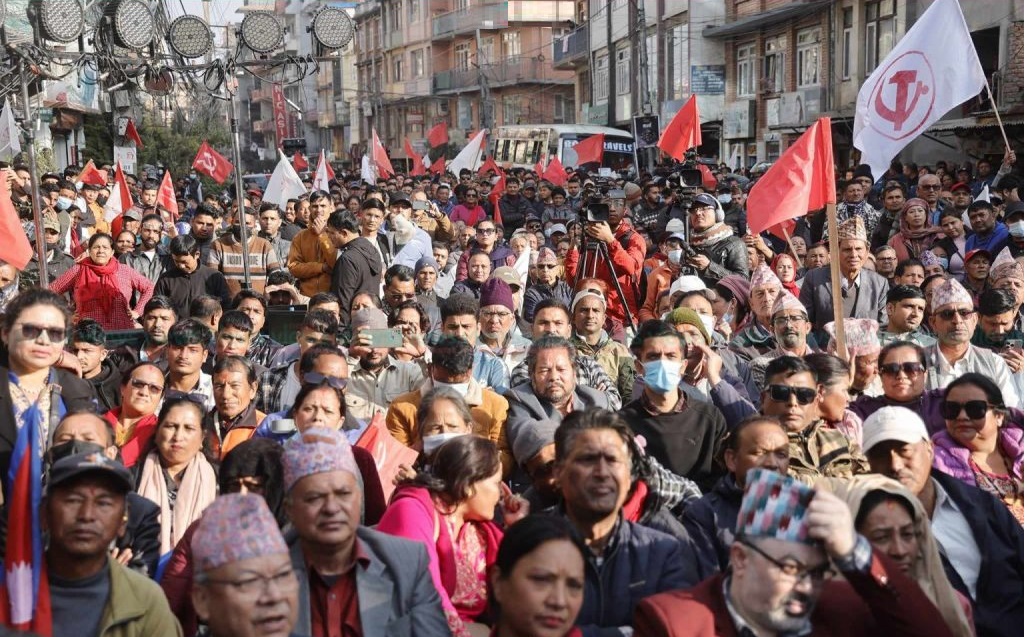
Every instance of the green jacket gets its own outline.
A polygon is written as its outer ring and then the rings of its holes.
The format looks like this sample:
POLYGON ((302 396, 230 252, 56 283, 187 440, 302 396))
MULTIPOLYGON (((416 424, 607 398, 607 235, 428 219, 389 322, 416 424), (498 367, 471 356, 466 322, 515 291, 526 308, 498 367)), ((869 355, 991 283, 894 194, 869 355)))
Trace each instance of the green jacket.
POLYGON ((111 584, 110 595, 100 625, 99 637, 182 637, 183 633, 178 621, 172 613, 162 589, 150 579, 125 567, 110 559, 111 584))

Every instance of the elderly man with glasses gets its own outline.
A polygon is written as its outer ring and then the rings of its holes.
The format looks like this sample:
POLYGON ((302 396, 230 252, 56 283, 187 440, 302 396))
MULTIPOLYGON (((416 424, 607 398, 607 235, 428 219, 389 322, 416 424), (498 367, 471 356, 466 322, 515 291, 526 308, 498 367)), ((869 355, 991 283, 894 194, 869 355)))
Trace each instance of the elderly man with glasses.
MULTIPOLYGON (((514 266, 516 262, 516 257, 512 250, 498 242, 499 236, 496 224, 487 218, 476 222, 474 237, 460 256, 456 270, 456 282, 462 281, 468 278, 468 266, 471 255, 483 253, 487 255, 491 263, 491 272, 503 266, 514 266)), ((467 227, 474 224, 467 223, 467 227)))

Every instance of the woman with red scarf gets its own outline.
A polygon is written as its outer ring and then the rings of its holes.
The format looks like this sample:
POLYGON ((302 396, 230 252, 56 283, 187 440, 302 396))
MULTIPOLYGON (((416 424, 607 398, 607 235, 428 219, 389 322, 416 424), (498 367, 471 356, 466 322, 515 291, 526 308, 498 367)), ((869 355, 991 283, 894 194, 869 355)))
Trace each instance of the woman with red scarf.
POLYGON ((798 271, 798 265, 796 261, 790 254, 784 253, 780 253, 775 256, 771 262, 771 268, 780 280, 784 289, 788 291, 796 297, 800 295, 800 289, 796 282, 798 271))
POLYGON ((89 238, 86 256, 50 285, 50 290, 63 295, 71 289, 76 321, 85 318, 91 318, 100 323, 105 331, 137 329, 136 321, 153 294, 153 283, 132 268, 114 259, 113 239, 110 235, 99 233, 89 238), (135 308, 131 308, 134 295, 136 299, 135 308))

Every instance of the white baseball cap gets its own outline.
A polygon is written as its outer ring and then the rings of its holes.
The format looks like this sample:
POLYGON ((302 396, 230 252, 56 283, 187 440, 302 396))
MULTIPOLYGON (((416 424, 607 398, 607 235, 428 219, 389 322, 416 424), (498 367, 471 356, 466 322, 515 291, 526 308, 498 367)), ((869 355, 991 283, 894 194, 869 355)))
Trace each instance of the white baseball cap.
POLYGON ((862 447, 866 454, 876 445, 884 442, 894 440, 906 443, 913 443, 930 439, 925 423, 917 413, 904 407, 890 406, 880 408, 868 417, 863 424, 862 447))

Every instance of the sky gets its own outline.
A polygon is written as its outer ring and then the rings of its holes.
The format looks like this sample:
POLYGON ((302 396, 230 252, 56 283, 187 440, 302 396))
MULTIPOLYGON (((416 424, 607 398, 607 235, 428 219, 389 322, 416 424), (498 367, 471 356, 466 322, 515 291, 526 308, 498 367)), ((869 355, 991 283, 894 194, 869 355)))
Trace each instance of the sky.
MULTIPOLYGON (((243 0, 212 0, 210 8, 211 24, 216 25, 223 25, 234 22, 238 22, 241 16, 236 13, 237 8, 244 4, 243 0)), ((182 13, 182 4, 188 13, 203 17, 203 0, 180 0, 166 0, 166 5, 171 16, 176 17, 182 13)))

